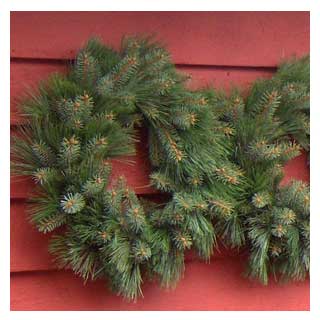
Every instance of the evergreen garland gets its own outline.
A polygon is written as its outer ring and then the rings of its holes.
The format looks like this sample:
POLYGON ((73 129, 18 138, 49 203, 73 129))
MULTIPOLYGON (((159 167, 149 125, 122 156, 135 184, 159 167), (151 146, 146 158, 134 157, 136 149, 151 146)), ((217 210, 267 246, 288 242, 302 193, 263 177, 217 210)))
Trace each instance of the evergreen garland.
POLYGON ((32 176, 38 191, 31 199, 31 219, 40 232, 47 233, 65 225, 62 234, 52 236, 50 250, 61 268, 70 268, 84 279, 107 278, 112 288, 119 294, 130 300, 136 300, 142 293, 141 286, 144 278, 157 278, 164 287, 173 287, 183 275, 185 250, 193 249, 205 260, 209 260, 219 239, 230 248, 249 248, 248 276, 259 279, 266 284, 271 273, 290 279, 304 279, 309 269, 309 187, 298 180, 284 187, 279 184, 283 176, 283 164, 299 154, 302 148, 309 150, 309 57, 282 64, 273 79, 258 81, 254 84, 248 96, 244 97, 236 90, 228 96, 213 89, 190 91, 185 88, 186 77, 177 72, 168 53, 161 45, 148 38, 125 38, 118 53, 94 38, 79 52, 67 75, 55 74, 40 85, 39 93, 26 100, 21 106, 26 120, 19 128, 19 134, 13 138, 12 153, 14 174, 32 176), (108 189, 111 167, 109 160, 115 157, 134 154, 134 144, 137 140, 136 127, 147 127, 149 155, 153 170, 150 177, 154 187, 169 195, 169 200, 161 205, 139 198, 126 186, 125 179, 120 177, 118 182, 108 189))

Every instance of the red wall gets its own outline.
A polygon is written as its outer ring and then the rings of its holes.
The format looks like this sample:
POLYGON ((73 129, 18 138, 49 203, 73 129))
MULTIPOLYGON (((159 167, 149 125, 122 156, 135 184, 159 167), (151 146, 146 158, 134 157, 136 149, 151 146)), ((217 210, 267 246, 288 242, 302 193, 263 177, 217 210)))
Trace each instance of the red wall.
MULTIPOLYGON (((309 14, 301 12, 216 12, 206 13, 132 12, 14 12, 11 16, 11 126, 12 133, 20 120, 16 113, 16 105, 26 88, 35 86, 40 79, 55 71, 64 72, 66 59, 73 58, 78 48, 92 35, 98 35, 107 43, 118 47, 122 36, 126 34, 147 33, 155 32, 168 47, 178 68, 192 75, 190 86, 195 87, 211 84, 217 87, 229 89, 234 84, 246 88, 258 77, 271 77, 277 64, 284 58, 294 55, 300 56, 309 52, 309 14)), ((26 198, 33 185, 28 181, 15 178, 11 182, 11 310, 309 310, 309 281, 281 285, 271 282, 267 287, 245 279, 241 274, 244 269, 245 253, 239 254, 224 250, 212 258, 211 265, 200 262, 191 254, 187 257, 185 276, 174 291, 161 290, 156 283, 145 283, 144 288, 145 297, 136 303, 128 303, 110 293, 102 280, 85 284, 70 272, 57 270, 47 251, 48 236, 41 235, 27 223, 26 198)), ((140 194, 157 196, 155 191, 148 187, 149 166, 145 147, 141 143, 134 167, 114 162, 113 176, 125 175, 130 185, 140 194)), ((287 164, 285 181, 293 177, 309 181, 309 175, 305 154, 287 164)))

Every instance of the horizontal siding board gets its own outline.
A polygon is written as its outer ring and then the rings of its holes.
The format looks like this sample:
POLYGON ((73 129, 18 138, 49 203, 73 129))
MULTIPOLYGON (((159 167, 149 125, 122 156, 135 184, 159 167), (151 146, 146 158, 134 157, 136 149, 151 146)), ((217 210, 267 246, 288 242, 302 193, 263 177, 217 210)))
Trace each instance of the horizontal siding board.
POLYGON ((286 284, 277 284, 272 281, 266 286, 248 280, 241 275, 244 269, 244 260, 240 257, 232 257, 234 258, 218 259, 210 264, 194 261, 187 263, 184 277, 178 284, 174 291, 161 289, 156 283, 146 282, 143 286, 144 297, 135 303, 129 303, 107 290, 105 282, 101 280, 93 282, 89 281, 84 285, 81 279, 69 272, 65 271, 13 273, 11 277, 11 310, 80 310, 120 310, 124 311, 189 310, 213 310, 238 311, 242 310, 259 311, 269 311, 284 310, 288 311, 309 310, 309 281, 297 282, 286 284))
POLYGON ((11 56, 20 58, 65 59, 73 58, 76 52, 91 35, 99 36, 106 42, 117 48, 122 37, 128 34, 156 33, 158 39, 165 43, 170 51, 175 63, 180 64, 232 66, 275 66, 284 58, 294 55, 301 55, 309 52, 309 12, 304 12, 11 12, 11 56))
POLYGON ((282 181, 282 185, 285 185, 289 183, 293 180, 300 180, 309 183, 310 181, 310 172, 309 161, 309 157, 304 151, 301 155, 291 160, 286 164, 284 168, 285 172, 285 175, 282 181))
POLYGON ((25 202, 16 200, 11 202, 10 237, 10 264, 11 272, 34 270, 44 270, 57 269, 52 261, 52 257, 48 252, 48 245, 51 234, 44 235, 39 233, 34 226, 29 223, 29 219, 27 211, 27 206, 25 202))

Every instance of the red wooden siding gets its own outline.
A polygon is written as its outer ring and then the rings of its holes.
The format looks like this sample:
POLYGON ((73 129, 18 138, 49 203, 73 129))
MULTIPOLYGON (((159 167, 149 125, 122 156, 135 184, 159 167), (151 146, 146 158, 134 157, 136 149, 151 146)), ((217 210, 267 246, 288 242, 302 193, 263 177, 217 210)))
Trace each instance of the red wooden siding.
MULTIPOLYGON (((74 57, 76 51, 91 35, 99 35, 105 42, 118 46, 122 35, 157 31, 160 39, 167 44, 179 69, 192 75, 189 85, 194 88, 210 84, 216 87, 229 89, 234 85, 246 88, 258 77, 270 77, 275 70, 275 66, 285 57, 309 53, 309 13, 231 12, 206 13, 130 12, 16 12, 11 15, 11 127, 13 135, 20 120, 16 106, 28 87, 36 87, 37 82, 52 72, 66 72, 65 59, 74 57)), ((174 291, 169 292, 158 288, 156 284, 146 283, 144 287, 145 298, 134 304, 125 302, 108 291, 104 282, 88 283, 84 286, 81 279, 66 271, 57 271, 47 250, 49 236, 40 234, 27 222, 26 203, 27 194, 33 187, 30 181, 13 178, 11 184, 11 310, 307 310, 309 306, 309 281, 284 285, 272 283, 266 287, 243 278, 241 274, 244 269, 244 252, 240 256, 234 252, 223 250, 215 255, 210 264, 199 262, 191 253, 187 255, 185 276, 174 291)), ((157 196, 154 190, 148 186, 150 168, 147 158, 146 141, 142 133, 141 143, 137 145, 137 155, 130 158, 136 162, 131 166, 113 160, 113 178, 123 174, 138 194, 157 196)), ((285 183, 294 178, 309 181, 309 173, 306 163, 306 156, 302 155, 287 164, 285 183)))
POLYGON ((11 20, 12 31, 11 53, 13 57, 52 59, 73 58, 78 48, 92 35, 98 35, 107 43, 118 47, 121 39, 125 34, 154 33, 167 44, 176 64, 239 66, 274 66, 278 64, 280 59, 296 54, 300 55, 309 52, 309 13, 293 12, 289 13, 283 12, 192 12, 95 12, 91 13, 83 12, 63 12, 57 13, 47 12, 39 14, 38 12, 29 13, 17 12, 12 15, 11 20))
POLYGON ((106 290, 106 285, 105 281, 89 282, 84 286, 81 280, 69 272, 50 271, 42 272, 25 272, 13 274, 11 281, 11 305, 14 310, 124 310, 130 311, 155 310, 239 310, 267 310, 273 310, 286 311, 307 309, 309 304, 309 286, 305 283, 292 283, 288 285, 281 285, 271 282, 267 287, 251 282, 240 276, 244 268, 244 259, 238 256, 225 259, 217 259, 209 265, 198 261, 193 261, 187 264, 184 278, 180 282, 175 290, 166 290, 159 288, 157 284, 147 282, 144 286, 144 298, 135 303, 129 303, 106 290))

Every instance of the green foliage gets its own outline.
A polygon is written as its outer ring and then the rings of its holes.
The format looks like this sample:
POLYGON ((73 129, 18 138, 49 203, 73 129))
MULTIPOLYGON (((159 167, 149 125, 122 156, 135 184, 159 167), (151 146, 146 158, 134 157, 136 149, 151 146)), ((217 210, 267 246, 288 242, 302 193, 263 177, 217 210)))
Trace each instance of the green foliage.
POLYGON ((61 201, 61 207, 64 212, 68 214, 72 214, 80 212, 85 206, 85 203, 84 198, 81 194, 77 193, 73 194, 69 193, 66 195, 65 195, 61 201))
POLYGON ((185 84, 186 77, 176 71, 168 52, 151 38, 124 38, 119 53, 105 46, 94 38, 80 51, 67 76, 55 75, 40 85, 38 96, 31 95, 21 106, 26 121, 12 142, 13 173, 21 175, 31 175, 38 187, 39 193, 32 198, 31 219, 40 232, 46 233, 65 225, 65 233, 52 238, 50 249, 61 268, 70 268, 84 279, 106 278, 114 291, 130 300, 135 300, 142 295, 142 281, 148 277, 159 279, 162 286, 173 287, 183 275, 185 250, 194 249, 202 259, 210 260, 218 237, 225 245, 235 248, 246 246, 250 248, 248 275, 267 283, 270 275, 275 274, 290 279, 304 279, 309 269, 309 188, 298 181, 286 186, 280 186, 285 163, 309 147, 309 59, 305 58, 283 64, 272 79, 257 81, 245 99, 236 89, 229 97, 212 89, 195 91, 187 90, 185 84), (111 158, 134 153, 135 129, 139 125, 147 128, 150 161, 152 165, 151 182, 155 188, 168 194, 168 200, 160 205, 138 199, 121 178, 110 190, 111 158))
MULTIPOLYGON (((270 274, 280 275, 287 279, 302 279, 306 276, 309 269, 309 238, 304 235, 306 230, 304 226, 309 225, 309 191, 307 186, 297 181, 286 187, 280 185, 283 174, 283 167, 287 161, 299 155, 302 148, 309 149, 309 133, 300 121, 301 117, 308 123, 309 119, 309 61, 307 57, 297 61, 291 61, 282 65, 273 78, 256 82, 241 108, 241 112, 237 112, 230 116, 229 108, 221 109, 221 105, 226 106, 232 104, 234 97, 217 96, 217 103, 214 107, 219 113, 219 119, 235 130, 231 138, 235 147, 232 156, 233 160, 240 168, 244 174, 244 185, 245 190, 238 198, 239 202, 236 210, 238 211, 240 228, 245 234, 247 244, 250 248, 248 275, 259 279, 266 284, 270 274)), ((240 237, 233 233, 239 230, 223 228, 229 231, 229 235, 223 234, 223 238, 236 239, 240 237)))

